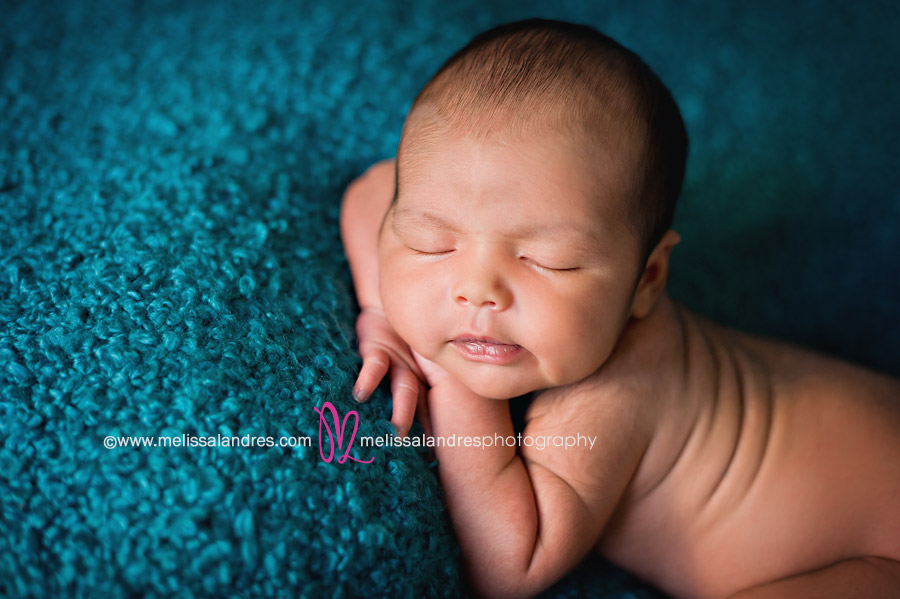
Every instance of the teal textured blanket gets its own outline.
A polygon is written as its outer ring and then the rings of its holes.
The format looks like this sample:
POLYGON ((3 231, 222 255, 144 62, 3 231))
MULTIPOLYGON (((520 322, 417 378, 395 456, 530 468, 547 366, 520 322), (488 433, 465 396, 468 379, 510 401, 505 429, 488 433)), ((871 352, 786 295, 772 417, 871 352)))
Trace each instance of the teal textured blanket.
MULTIPOLYGON (((391 433, 388 390, 359 407, 349 397, 359 364, 353 330, 356 306, 336 227, 342 188, 368 164, 394 153, 406 108, 435 68, 475 33, 501 22, 536 16, 590 23, 638 51, 668 84, 682 107, 692 142, 686 188, 675 222, 684 239, 673 257, 673 296, 728 324, 793 340, 900 375, 900 153, 899 12, 894 4, 756 3, 743 9, 723 2, 364 2, 14 1, 0 1, 0 597, 436 597, 465 595, 458 554, 435 474, 425 452, 405 447, 364 448, 359 439, 391 433), (339 452, 329 405, 341 416, 356 409, 360 426, 353 439, 351 417, 339 452)), ((651 590, 593 557, 545 597, 646 597, 651 590)))

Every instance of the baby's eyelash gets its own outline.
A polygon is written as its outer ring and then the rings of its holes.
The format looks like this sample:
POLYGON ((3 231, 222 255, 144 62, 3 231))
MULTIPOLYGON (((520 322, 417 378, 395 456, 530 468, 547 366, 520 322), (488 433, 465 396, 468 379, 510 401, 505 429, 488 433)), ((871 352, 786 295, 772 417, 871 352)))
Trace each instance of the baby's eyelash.
POLYGON ((579 271, 581 267, 559 268, 552 268, 541 264, 532 259, 525 256, 521 256, 520 258, 528 263, 532 266, 538 269, 546 272, 561 273, 566 273, 579 271))
POLYGON ((446 254, 451 252, 454 250, 446 250, 435 252, 429 252, 416 249, 410 247, 409 249, 413 252, 418 255, 427 256, 438 256, 446 254))

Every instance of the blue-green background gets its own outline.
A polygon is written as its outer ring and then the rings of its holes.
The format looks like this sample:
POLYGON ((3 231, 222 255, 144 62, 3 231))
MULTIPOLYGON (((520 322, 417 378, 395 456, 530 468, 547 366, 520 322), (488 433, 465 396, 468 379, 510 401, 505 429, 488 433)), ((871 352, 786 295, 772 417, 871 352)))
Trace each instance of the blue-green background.
MULTIPOLYGON (((329 400, 345 413, 356 370, 353 293, 336 228, 343 187, 369 163, 394 153, 404 115, 416 92, 443 60, 477 32, 502 22, 536 15, 590 23, 637 51, 667 82, 683 110, 692 144, 686 185, 675 223, 684 238, 673 257, 672 294, 699 311, 733 326, 796 341, 900 376, 900 152, 899 11, 891 2, 372 2, 0 1, 0 597, 255 597, 456 596, 462 593, 457 552, 432 465, 412 449, 352 450, 373 465, 322 463, 317 449, 103 449, 106 435, 307 435, 317 438, 314 408, 329 400)), ((593 559, 546 596, 648 597, 647 590, 593 559)), ((389 433, 390 400, 385 390, 359 409, 361 436, 389 433)))

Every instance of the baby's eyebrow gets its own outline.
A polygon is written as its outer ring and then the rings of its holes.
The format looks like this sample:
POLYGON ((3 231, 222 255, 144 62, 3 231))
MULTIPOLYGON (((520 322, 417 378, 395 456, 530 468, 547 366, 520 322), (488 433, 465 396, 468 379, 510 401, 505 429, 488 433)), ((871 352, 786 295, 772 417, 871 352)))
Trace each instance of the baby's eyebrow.
POLYGON ((455 233, 461 232, 461 229, 454 223, 438 214, 431 212, 412 209, 405 207, 397 207, 394 212, 392 221, 392 225, 397 225, 399 219, 401 226, 410 226, 421 225, 433 228, 438 228, 448 230, 455 233))

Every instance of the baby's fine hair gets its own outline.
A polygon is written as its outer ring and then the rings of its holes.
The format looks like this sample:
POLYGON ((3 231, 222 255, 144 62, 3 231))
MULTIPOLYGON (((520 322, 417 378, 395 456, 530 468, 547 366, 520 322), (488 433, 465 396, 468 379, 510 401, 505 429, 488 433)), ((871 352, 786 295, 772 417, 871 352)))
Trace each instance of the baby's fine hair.
POLYGON ((414 114, 424 107, 439 114, 442 122, 454 128, 464 128, 469 135, 488 137, 499 134, 539 132, 550 126, 566 132, 581 132, 603 145, 618 160, 627 163, 626 198, 622 198, 631 222, 643 241, 644 260, 671 225, 684 176, 688 141, 681 114, 669 90, 638 55, 591 27, 551 20, 531 19, 496 27, 476 36, 441 67, 413 101, 398 150, 399 164, 410 129, 417 129, 414 114))

